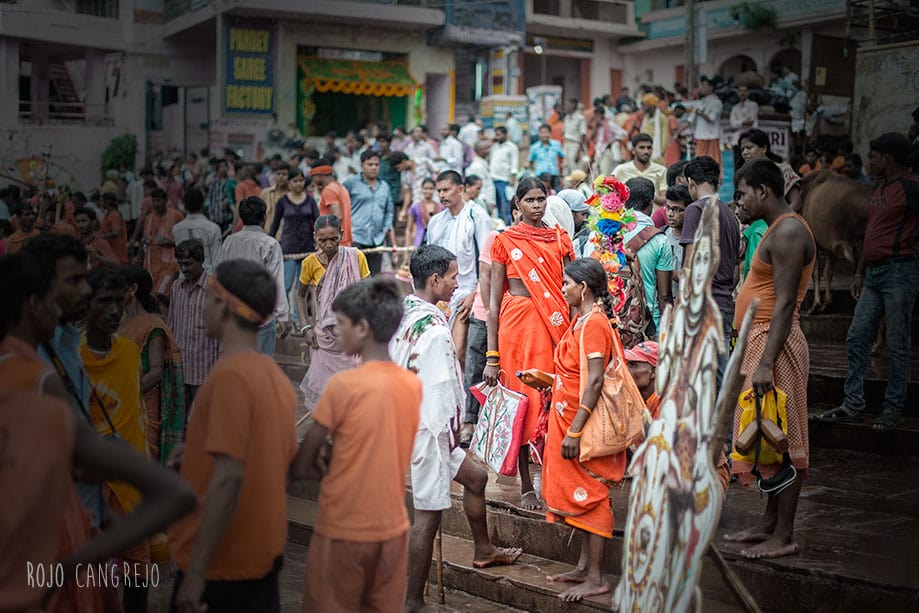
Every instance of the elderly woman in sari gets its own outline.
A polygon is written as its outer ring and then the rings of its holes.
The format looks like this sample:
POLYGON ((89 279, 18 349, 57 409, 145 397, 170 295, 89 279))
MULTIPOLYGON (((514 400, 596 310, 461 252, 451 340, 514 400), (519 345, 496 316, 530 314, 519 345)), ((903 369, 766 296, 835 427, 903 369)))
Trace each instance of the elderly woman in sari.
POLYGON ((491 295, 488 313, 486 366, 482 376, 488 385, 495 385, 502 370, 509 374, 506 387, 528 396, 528 409, 518 463, 521 485, 522 507, 538 510, 541 506, 530 479, 528 441, 534 438, 543 404, 541 393, 522 384, 513 374, 520 370, 535 368, 549 373, 553 372, 553 352, 569 323, 569 307, 561 291, 563 267, 573 258, 573 246, 566 231, 557 226, 550 228, 543 221, 548 193, 546 187, 538 179, 527 177, 518 182, 516 202, 521 214, 521 221, 497 236, 492 247, 491 295))
POLYGON ((181 357, 177 343, 169 327, 158 312, 156 299, 152 295, 153 278, 145 269, 136 265, 124 265, 117 271, 129 284, 125 302, 124 316, 118 333, 134 342, 141 349, 142 385, 147 426, 147 440, 151 458, 165 464, 176 444, 184 441, 185 421, 184 381, 181 366, 181 357))
POLYGON ((314 407, 332 375, 356 366, 355 359, 341 351, 335 329, 336 319, 332 309, 332 304, 337 295, 345 288, 370 275, 368 263, 364 254, 356 248, 340 246, 342 231, 339 218, 334 215, 322 215, 315 221, 314 236, 318 250, 302 261, 298 293, 298 309, 306 323, 302 328, 305 342, 310 348, 310 366, 300 386, 304 393, 307 408, 314 407))

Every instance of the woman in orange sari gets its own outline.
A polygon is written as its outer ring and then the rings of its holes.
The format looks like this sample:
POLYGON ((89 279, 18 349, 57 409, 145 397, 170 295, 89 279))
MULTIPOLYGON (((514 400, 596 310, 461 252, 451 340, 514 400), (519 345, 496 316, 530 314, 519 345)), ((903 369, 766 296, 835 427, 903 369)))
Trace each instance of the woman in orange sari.
POLYGON ((620 343, 608 320, 614 316, 612 297, 607 288, 607 273, 597 260, 585 258, 576 260, 565 267, 562 291, 575 316, 574 322, 565 333, 555 350, 554 359, 555 384, 553 389, 543 471, 543 489, 548 521, 566 523, 584 533, 579 561, 574 570, 546 578, 552 582, 570 582, 576 584, 559 596, 565 601, 577 601, 589 596, 610 592, 610 585, 603 576, 603 555, 606 539, 612 539, 614 520, 609 496, 610 489, 621 482, 627 465, 625 452, 581 462, 579 458, 582 430, 596 405, 603 387, 605 370, 613 354, 615 344, 620 343), (581 353, 586 356, 587 372, 582 372, 581 353))
POLYGON ((545 186, 534 177, 526 177, 518 183, 515 201, 522 220, 497 236, 492 247, 492 291, 489 300, 486 364, 482 377, 488 385, 495 385, 500 371, 508 373, 507 387, 528 396, 528 406, 523 440, 518 459, 523 507, 529 509, 542 508, 530 478, 528 443, 534 436, 544 404, 541 393, 522 384, 514 375, 521 370, 535 368, 549 373, 553 372, 553 352, 568 325, 569 309, 561 290, 563 266, 573 258, 573 246, 566 231, 557 226, 549 228, 542 221, 546 206, 547 192, 545 186))
POLYGON ((119 330, 120 335, 134 342, 141 349, 142 385, 147 426, 146 434, 150 457, 162 464, 166 463, 175 445, 184 441, 185 412, 184 389, 178 345, 169 327, 156 310, 156 300, 151 296, 153 279, 145 269, 136 265, 125 265, 118 270, 119 274, 127 279, 129 286, 125 302, 124 317, 119 330))

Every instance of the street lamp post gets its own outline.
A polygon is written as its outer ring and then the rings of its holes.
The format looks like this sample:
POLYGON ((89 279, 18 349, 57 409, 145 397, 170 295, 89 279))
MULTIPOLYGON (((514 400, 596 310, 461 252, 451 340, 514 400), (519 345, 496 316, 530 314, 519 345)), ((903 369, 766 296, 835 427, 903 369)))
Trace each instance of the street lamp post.
POLYGON ((547 40, 540 38, 534 38, 534 52, 541 57, 541 84, 543 88, 542 93, 543 123, 545 123, 548 119, 548 114, 546 106, 546 90, 545 88, 547 84, 547 60, 545 52, 546 44, 547 40))

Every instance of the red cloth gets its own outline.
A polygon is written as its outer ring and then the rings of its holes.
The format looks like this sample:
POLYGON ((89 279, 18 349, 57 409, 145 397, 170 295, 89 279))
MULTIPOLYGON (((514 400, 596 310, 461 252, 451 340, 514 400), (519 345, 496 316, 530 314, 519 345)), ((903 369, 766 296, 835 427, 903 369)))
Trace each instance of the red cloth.
POLYGON ((667 216, 666 208, 662 206, 656 209, 653 213, 651 217, 654 223, 655 227, 660 228, 666 228, 668 223, 667 216))
POLYGON ((124 219, 120 212, 116 210, 110 210, 105 213, 100 225, 100 232, 103 236, 104 240, 108 243, 120 264, 126 264, 128 256, 127 231, 124 219), (119 232, 119 236, 115 238, 104 238, 104 235, 114 232, 119 232))

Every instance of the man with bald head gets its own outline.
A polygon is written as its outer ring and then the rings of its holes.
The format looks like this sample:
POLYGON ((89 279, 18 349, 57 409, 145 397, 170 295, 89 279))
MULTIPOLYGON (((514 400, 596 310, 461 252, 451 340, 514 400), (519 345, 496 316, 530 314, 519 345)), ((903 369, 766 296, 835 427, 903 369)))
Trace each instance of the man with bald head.
POLYGON ((474 156, 471 162, 465 169, 465 176, 478 176, 482 181, 482 186, 480 194, 480 200, 485 203, 487 209, 490 215, 494 214, 496 203, 496 192, 495 185, 490 173, 490 168, 488 158, 491 146, 490 141, 484 140, 478 140, 474 146, 474 156))

